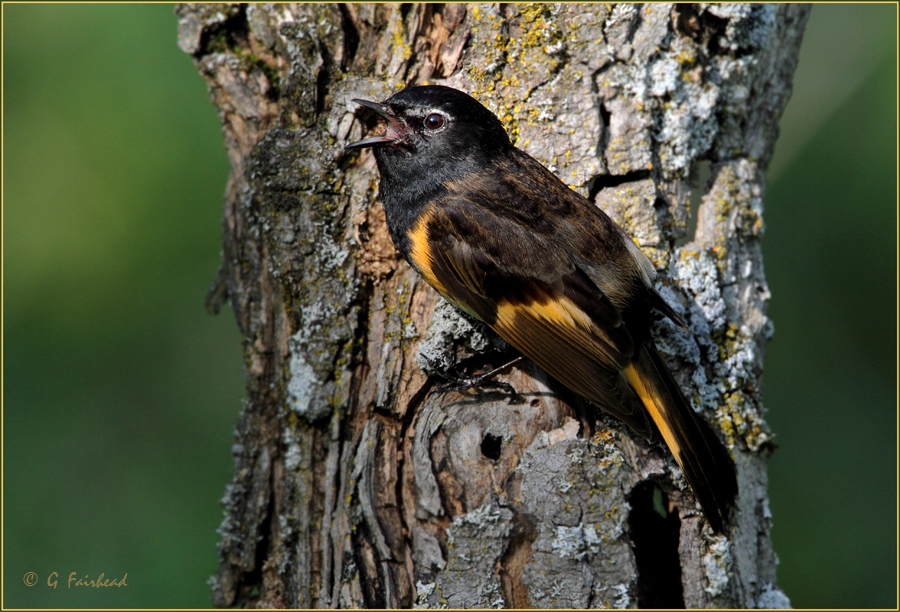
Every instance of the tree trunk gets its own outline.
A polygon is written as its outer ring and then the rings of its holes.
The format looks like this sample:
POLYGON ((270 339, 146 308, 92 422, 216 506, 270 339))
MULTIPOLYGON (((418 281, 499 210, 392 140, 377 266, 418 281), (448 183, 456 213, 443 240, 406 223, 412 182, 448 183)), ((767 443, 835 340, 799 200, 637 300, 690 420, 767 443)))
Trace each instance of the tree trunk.
POLYGON ((224 262, 208 302, 214 311, 230 299, 242 335, 248 383, 245 407, 236 428, 235 476, 225 493, 218 576, 212 580, 214 604, 262 607, 765 607, 789 605, 776 585, 766 488, 766 460, 773 447, 760 402, 763 355, 771 330, 760 246, 765 179, 810 6, 661 4, 231 5, 179 5, 179 45, 194 58, 222 120, 231 169, 224 205, 224 262), (370 152, 345 152, 342 147, 375 127, 350 99, 382 100, 404 85, 428 81, 468 91, 503 119, 514 142, 600 206, 636 239, 660 271, 659 289, 690 324, 690 335, 661 320, 654 332, 663 354, 696 410, 716 428, 736 459, 740 491, 735 521, 727 537, 712 534, 669 451, 635 436, 625 425, 601 415, 529 362, 500 377, 518 392, 442 393, 432 370, 456 364, 471 369, 501 364, 503 344, 493 333, 456 313, 397 256, 377 197, 378 175, 370 152), (692 241, 674 248, 687 229, 689 198, 703 160, 712 163, 692 241))

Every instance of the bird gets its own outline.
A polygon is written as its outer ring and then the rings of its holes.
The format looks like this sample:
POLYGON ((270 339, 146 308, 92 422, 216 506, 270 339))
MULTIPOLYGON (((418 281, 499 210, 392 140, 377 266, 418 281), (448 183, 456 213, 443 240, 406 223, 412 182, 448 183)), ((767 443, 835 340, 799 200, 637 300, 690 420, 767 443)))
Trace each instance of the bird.
POLYGON ((725 533, 738 490, 735 465, 724 445, 692 408, 661 357, 651 334, 651 323, 661 314, 686 331, 686 323, 655 289, 656 268, 629 235, 597 206, 572 189, 531 156, 514 146, 499 118, 469 94, 443 85, 408 86, 380 103, 356 98, 352 101, 374 112, 386 125, 383 133, 345 145, 345 149, 372 149, 380 177, 379 192, 391 238, 402 256, 438 293, 456 307, 486 324, 508 343, 572 391, 630 426, 638 434, 652 441, 660 435, 680 467, 714 533, 725 533))

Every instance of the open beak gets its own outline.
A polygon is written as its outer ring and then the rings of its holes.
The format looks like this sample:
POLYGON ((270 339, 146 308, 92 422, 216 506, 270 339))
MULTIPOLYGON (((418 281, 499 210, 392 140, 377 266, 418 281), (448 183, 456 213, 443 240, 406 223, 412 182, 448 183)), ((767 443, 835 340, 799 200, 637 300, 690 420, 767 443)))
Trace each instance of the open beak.
POLYGON ((359 99, 351 100, 374 111, 381 117, 387 121, 387 127, 383 135, 363 139, 353 143, 345 145, 345 149, 369 147, 382 144, 389 144, 398 140, 405 136, 407 132, 405 125, 391 113, 387 106, 382 104, 359 99))

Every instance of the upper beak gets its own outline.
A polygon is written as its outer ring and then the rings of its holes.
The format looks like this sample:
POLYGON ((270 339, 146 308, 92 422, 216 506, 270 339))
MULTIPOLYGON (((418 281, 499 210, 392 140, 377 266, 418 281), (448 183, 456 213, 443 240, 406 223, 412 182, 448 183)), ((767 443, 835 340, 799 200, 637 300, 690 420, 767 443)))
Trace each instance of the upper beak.
POLYGON ((363 139, 353 143, 345 145, 345 149, 369 147, 380 144, 388 144, 397 141, 406 135, 406 128, 404 124, 390 112, 387 106, 382 104, 359 99, 353 99, 352 101, 371 109, 387 121, 387 127, 383 135, 363 139))

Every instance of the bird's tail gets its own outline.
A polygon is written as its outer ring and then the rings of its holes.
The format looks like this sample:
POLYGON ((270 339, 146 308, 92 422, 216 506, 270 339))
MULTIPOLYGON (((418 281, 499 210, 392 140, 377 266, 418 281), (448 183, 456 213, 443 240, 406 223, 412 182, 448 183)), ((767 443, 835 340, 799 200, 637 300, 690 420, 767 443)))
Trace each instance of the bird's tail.
POLYGON ((654 343, 650 342, 643 345, 629 367, 625 371, 629 380, 683 471, 709 522, 716 533, 723 533, 737 493, 737 482, 734 464, 726 449, 706 423, 696 415, 658 353, 654 343))

